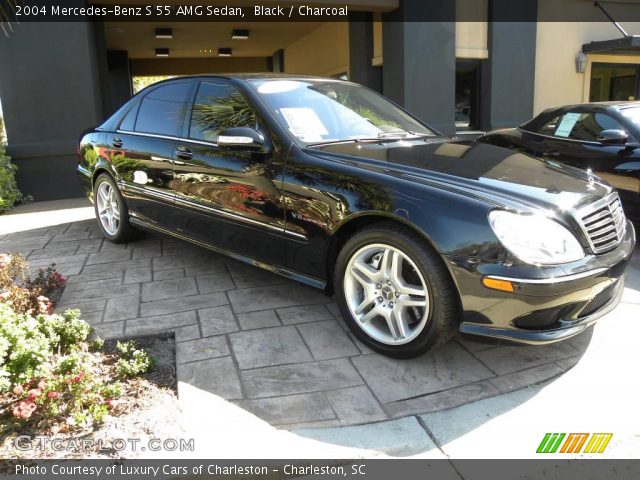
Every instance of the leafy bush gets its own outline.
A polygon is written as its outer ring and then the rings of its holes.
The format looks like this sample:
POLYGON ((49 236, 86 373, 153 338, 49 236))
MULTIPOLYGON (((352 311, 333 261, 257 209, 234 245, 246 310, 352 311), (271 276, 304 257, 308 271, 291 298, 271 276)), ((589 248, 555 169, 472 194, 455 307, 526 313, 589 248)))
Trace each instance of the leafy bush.
POLYGON ((53 312, 54 304, 50 298, 51 294, 62 287, 66 279, 55 270, 55 264, 45 269, 39 269, 33 279, 30 276, 27 264, 23 257, 18 254, 10 255, 0 253, 0 302, 11 306, 15 312, 33 314, 53 312))
POLYGON ((0 304, 0 435, 17 425, 29 423, 54 434, 61 428, 68 430, 84 429, 101 422, 112 410, 115 400, 123 394, 123 383, 114 380, 117 376, 126 377, 136 376, 149 370, 154 362, 147 352, 138 348, 133 341, 117 344, 118 355, 93 350, 102 348, 103 343, 100 339, 88 340, 91 333, 91 327, 80 318, 80 310, 67 310, 61 315, 38 314, 35 318, 28 314, 16 314, 8 304, 0 304))
POLYGON ((10 158, 6 153, 5 147, 0 141, 0 214, 7 211, 23 198, 23 197, 17 186, 15 178, 15 174, 17 167, 11 162, 10 158))
POLYGON ((116 365, 117 371, 120 376, 127 377, 133 377, 147 372, 153 368, 154 360, 144 350, 138 349, 134 341, 129 341, 122 343, 118 341, 116 347, 121 356, 116 365))
MULTIPOLYGON (((25 383, 36 377, 47 375, 50 371, 50 365, 46 362, 56 353, 67 353, 79 342, 86 341, 91 331, 89 324, 79 319, 80 310, 67 310, 61 315, 53 315, 41 314, 34 318, 28 314, 16 314, 9 305, 0 304, 0 391, 7 391, 13 385, 25 383)), ((69 372, 73 368, 66 368, 69 372)))
POLYGON ((31 419, 34 413, 41 419, 47 420, 56 418, 63 419, 67 428, 72 427, 83 428, 103 420, 108 413, 114 398, 119 397, 122 393, 122 385, 118 382, 114 383, 93 373, 95 358, 85 352, 81 354, 75 353, 61 360, 58 365, 58 369, 54 368, 48 376, 15 386, 12 393, 19 398, 14 404, 12 411, 12 417, 23 421, 31 419), (67 371, 68 366, 73 368, 67 371))
POLYGON ((118 354, 107 354, 102 351, 105 342, 98 338, 89 340, 92 330, 91 326, 80 318, 80 310, 67 310, 62 314, 51 314, 53 303, 47 296, 64 284, 64 278, 57 273, 53 266, 38 271, 35 278, 31 279, 26 261, 19 255, 0 255, 0 436, 9 429, 29 423, 41 429, 48 428, 53 435, 59 427, 67 430, 85 428, 100 422, 111 411, 113 399, 122 395, 122 384, 114 381, 117 377, 132 377, 148 371, 153 366, 154 360, 132 341, 117 344, 118 354))

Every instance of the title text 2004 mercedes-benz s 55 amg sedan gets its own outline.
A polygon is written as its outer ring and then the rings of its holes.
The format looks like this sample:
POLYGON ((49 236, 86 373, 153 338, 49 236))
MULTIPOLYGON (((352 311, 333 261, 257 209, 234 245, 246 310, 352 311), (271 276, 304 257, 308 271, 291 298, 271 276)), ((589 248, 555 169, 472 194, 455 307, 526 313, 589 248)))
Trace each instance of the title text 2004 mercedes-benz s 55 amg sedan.
POLYGON ((489 145, 445 138, 383 97, 359 85, 331 79, 266 75, 183 77, 155 84, 139 93, 99 127, 82 135, 78 173, 95 207, 98 222, 106 238, 116 243, 129 239, 134 228, 143 227, 187 240, 336 294, 343 317, 356 336, 376 351, 395 357, 412 357, 448 340, 456 330, 534 344, 556 341, 578 333, 616 305, 622 292, 625 266, 636 242, 633 227, 625 218, 617 195, 610 186, 576 169, 489 145))

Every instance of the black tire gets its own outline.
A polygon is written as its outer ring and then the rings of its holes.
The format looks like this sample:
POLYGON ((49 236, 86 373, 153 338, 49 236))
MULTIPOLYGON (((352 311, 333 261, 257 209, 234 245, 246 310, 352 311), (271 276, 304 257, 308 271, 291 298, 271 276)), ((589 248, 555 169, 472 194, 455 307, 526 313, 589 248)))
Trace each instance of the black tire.
POLYGON ((115 182, 111 176, 105 173, 101 173, 97 178, 94 184, 94 209, 98 225, 104 237, 112 243, 125 243, 133 239, 137 236, 137 231, 131 225, 129 221, 129 215, 126 203, 115 182), (99 217, 97 195, 101 184, 108 183, 111 187, 117 199, 119 215, 120 218, 117 230, 114 234, 110 234, 104 227, 99 217))
POLYGON ((438 253, 422 238, 414 232, 400 225, 392 223, 380 223, 365 228, 353 235, 343 246, 337 257, 334 278, 334 284, 338 305, 347 325, 359 340, 375 351, 394 358, 412 358, 449 341, 455 334, 458 329, 460 314, 458 293, 447 269, 438 253), (413 261, 424 278, 430 301, 428 319, 422 331, 411 341, 402 345, 390 345, 376 340, 361 328, 349 309, 347 302, 343 281, 349 261, 354 254, 365 246, 379 243, 383 243, 399 249, 413 261))

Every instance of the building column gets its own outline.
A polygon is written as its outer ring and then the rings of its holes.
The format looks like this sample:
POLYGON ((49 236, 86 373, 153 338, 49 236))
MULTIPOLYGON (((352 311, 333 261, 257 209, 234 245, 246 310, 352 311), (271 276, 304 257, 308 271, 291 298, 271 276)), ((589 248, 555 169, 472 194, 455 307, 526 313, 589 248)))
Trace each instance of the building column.
POLYGON ((284 73, 284 49, 279 49, 273 53, 271 67, 273 72, 284 73))
POLYGON ((373 53, 373 14, 369 12, 353 12, 349 14, 349 79, 354 82, 364 85, 378 92, 382 92, 382 69, 372 65, 373 53))
POLYGON ((399 9, 383 15, 383 93, 390 98, 433 127, 445 134, 455 134, 455 2, 448 0, 403 0, 399 9), (414 22, 414 18, 425 18, 427 22, 414 22))
POLYGON ((33 196, 35 200, 49 200, 73 197, 81 194, 75 172, 77 161, 77 142, 82 131, 97 125, 103 119, 103 112, 96 47, 92 23, 78 22, 60 23, 46 22, 27 22, 13 25, 8 37, 0 41, 0 57, 7 68, 0 68, 0 90, 8 139, 8 151, 18 168, 17 176, 18 184, 24 194, 33 196))
POLYGON ((121 106, 133 96, 133 88, 129 58, 127 50, 107 50, 103 22, 94 22, 93 25, 96 53, 96 58, 98 67, 100 83, 100 88, 102 92, 102 107, 104 116, 107 117, 114 113, 121 106))
POLYGON ((107 72, 103 98, 104 109, 106 116, 113 114, 120 107, 132 97, 133 89, 128 52, 119 50, 109 50, 106 52, 107 64, 107 72))
POLYGON ((530 119, 533 115, 535 78, 537 22, 517 22, 499 21, 510 17, 537 18, 537 0, 528 2, 513 2, 509 0, 490 0, 489 7, 488 41, 489 57, 483 66, 482 77, 482 110, 480 127, 484 130, 517 126, 530 119))

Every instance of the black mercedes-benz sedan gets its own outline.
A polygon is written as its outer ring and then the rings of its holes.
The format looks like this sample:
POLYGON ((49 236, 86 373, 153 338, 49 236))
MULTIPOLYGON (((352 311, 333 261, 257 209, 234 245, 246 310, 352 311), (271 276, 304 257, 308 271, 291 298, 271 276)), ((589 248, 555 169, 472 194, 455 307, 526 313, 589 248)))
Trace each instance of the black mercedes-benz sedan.
POLYGON ((81 136, 78 174, 93 204, 103 235, 112 242, 127 242, 138 227, 177 237, 335 294, 345 321, 359 339, 378 352, 397 357, 412 357, 448 340, 458 331, 536 344, 557 341, 579 333, 617 305, 623 289, 625 267, 635 244, 634 228, 624 217, 617 192, 608 184, 572 167, 486 144, 446 138, 377 93, 356 84, 331 79, 267 74, 185 77, 154 84, 136 95, 103 124, 81 136))
POLYGON ((528 122, 517 128, 498 130, 479 137, 478 141, 511 149, 591 171, 615 187, 621 199, 626 214, 635 224, 640 224, 640 102, 604 102, 564 106, 546 110, 528 122))

